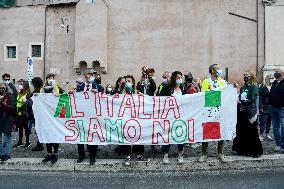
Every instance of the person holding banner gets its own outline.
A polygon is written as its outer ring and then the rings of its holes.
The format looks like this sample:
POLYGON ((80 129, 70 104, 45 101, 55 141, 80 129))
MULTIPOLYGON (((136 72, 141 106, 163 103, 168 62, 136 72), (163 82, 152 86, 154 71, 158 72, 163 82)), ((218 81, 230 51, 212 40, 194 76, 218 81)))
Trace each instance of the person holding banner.
MULTIPOLYGON (((56 84, 55 79, 55 75, 51 73, 46 76, 46 80, 45 84, 41 90, 40 92, 43 93, 51 93, 55 96, 59 96, 59 88, 56 84)), ((58 154, 57 156, 59 145, 58 143, 49 143, 47 144, 46 145, 47 149, 47 153, 48 153, 44 159, 43 158, 42 163, 46 163, 50 161, 52 164, 56 163, 58 159, 58 154), (52 150, 53 148, 53 152, 52 150)))
MULTIPOLYGON (((144 153, 144 145, 132 145, 134 146, 128 145, 121 145, 119 148, 121 154, 126 156, 125 165, 128 166, 130 165, 131 157, 131 153, 133 153, 137 155, 137 162, 142 162, 147 161, 149 160, 144 159, 143 155, 144 153)), ((128 75, 126 76, 125 77, 125 86, 123 92, 123 94, 135 94, 135 80, 133 76, 132 75, 128 75)))
POLYGON ((261 142, 259 136, 257 126, 258 125, 257 120, 257 111, 258 107, 257 106, 258 90, 256 78, 255 73, 249 71, 244 74, 244 79, 245 83, 240 90, 239 101, 236 132, 236 136, 233 142, 232 150, 236 152, 240 155, 251 156, 255 158, 259 157, 263 154, 263 150, 261 142))
MULTIPOLYGON (((185 94, 183 86, 182 87, 183 82, 182 78, 183 78, 182 74, 180 71, 176 71, 172 73, 169 84, 169 92, 171 95, 172 96, 178 96, 183 95, 185 94)), ((164 146, 163 147, 164 156, 163 159, 163 163, 167 164, 168 162, 169 164, 169 155, 168 155, 171 145, 166 145, 164 146)), ((183 162, 183 144, 178 144, 178 163, 182 164, 183 162)), ((167 91, 166 93, 168 93, 167 91)))
MULTIPOLYGON (((95 82, 94 73, 95 71, 92 69, 86 69, 84 73, 85 78, 85 82, 80 85, 78 85, 76 89, 76 92, 87 92, 85 91, 96 92, 104 92, 104 91, 103 87, 95 82)), ((98 146, 96 145, 87 145, 88 148, 90 153, 90 165, 92 165, 96 162, 96 158, 98 146)), ((85 156, 84 144, 78 144, 78 153, 79 157, 78 158, 77 163, 81 163, 84 160, 85 156)), ((71 91, 71 93, 74 92, 75 92, 75 91, 71 91)))
POLYGON ((11 152, 12 148, 12 130, 14 115, 16 112, 16 108, 15 104, 16 104, 12 91, 8 85, 7 83, 1 82, 0 85, 0 157, 2 162, 6 161, 11 158, 10 157, 11 152))
MULTIPOLYGON (((209 71, 210 77, 209 77, 202 82, 202 92, 213 90, 219 90, 227 86, 227 82, 223 79, 222 78, 222 74, 223 76, 222 70, 218 64, 214 64, 209 67, 209 71)), ((226 160, 224 155, 223 154, 223 150, 224 142, 225 141, 222 140, 218 141, 218 148, 217 154, 218 152, 218 157, 221 162, 225 162, 226 160)), ((202 145, 202 155, 199 160, 199 162, 203 162, 207 160, 208 154, 208 142, 203 142, 202 145)))
POLYGON ((20 81, 19 84, 19 91, 17 99, 17 105, 16 103, 17 109, 17 123, 19 130, 19 138, 17 144, 13 146, 16 147, 24 146, 23 145, 23 141, 22 143, 23 135, 23 129, 25 129, 25 133, 26 141, 24 148, 28 148, 30 145, 29 137, 31 133, 31 130, 28 125, 28 120, 24 112, 26 105, 28 97, 29 95, 30 97, 30 91, 29 82, 27 81, 20 81))

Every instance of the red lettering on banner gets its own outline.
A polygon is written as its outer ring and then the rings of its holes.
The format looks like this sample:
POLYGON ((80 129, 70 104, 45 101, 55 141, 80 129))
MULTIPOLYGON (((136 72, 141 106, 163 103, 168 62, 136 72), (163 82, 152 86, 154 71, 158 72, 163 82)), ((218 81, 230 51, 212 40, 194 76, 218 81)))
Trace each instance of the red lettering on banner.
POLYGON ((70 106, 70 107, 72 118, 77 118, 84 117, 84 112, 78 112, 76 102, 76 98, 74 94, 69 94, 70 106), (72 103, 74 106, 75 113, 73 113, 73 110, 72 103))
POLYGON ((121 103, 120 108, 118 113, 118 117, 123 117, 125 112, 125 109, 130 109, 131 117, 132 118, 136 118, 136 113, 134 100, 132 95, 130 94, 125 94, 121 103))
POLYGON ((111 96, 103 94, 102 94, 101 98, 104 99, 106 99, 107 112, 109 117, 113 117, 113 98, 111 102, 109 99, 111 96))
POLYGON ((84 94, 85 99, 89 99, 89 92, 85 91, 84 94))
POLYGON ((75 120, 67 120, 65 123, 65 125, 66 129, 67 129, 73 133, 73 135, 69 136, 65 136, 65 141, 76 141, 79 136, 79 131, 77 127, 76 128, 76 124, 75 120))
POLYGON ((158 121, 153 121, 152 130, 152 144, 160 144, 159 141, 159 135, 160 137, 163 141, 163 143, 167 144, 169 143, 170 135, 169 136, 170 130, 170 121, 168 120, 164 120, 164 124, 162 127, 162 124, 158 121))
POLYGON ((146 114, 145 111, 144 96, 138 96, 138 118, 141 119, 149 119, 147 120, 151 119, 152 115, 150 114, 146 114), (142 107, 142 111, 141 109, 142 107))
POLYGON ((153 119, 159 119, 160 117, 160 97, 158 96, 154 96, 153 99, 154 103, 153 104, 153 119))
POLYGON ((141 125, 140 124, 137 120, 133 119, 129 120, 124 124, 123 129, 123 133, 125 140, 127 140, 129 142, 134 143, 140 140, 141 135, 142 131, 141 125), (133 132, 131 132, 131 128, 133 131, 133 132), (138 128, 138 132, 137 130, 138 128), (133 133, 134 132, 134 134, 131 133, 133 133))
POLYGON ((179 107, 178 105, 175 97, 166 97, 164 101, 164 105, 162 114, 161 119, 167 119, 168 117, 169 112, 172 111, 173 111, 173 116, 174 114, 175 119, 179 119, 180 117, 179 107))
POLYGON ((96 113, 97 116, 101 116, 102 115, 102 111, 101 98, 102 94, 100 93, 96 93, 98 92, 94 93, 95 101, 94 99, 95 103, 95 107, 96 113))
POLYGON ((99 138, 100 142, 105 142, 105 138, 102 131, 101 125, 98 119, 96 118, 90 118, 89 128, 88 131, 87 142, 92 142, 94 138, 94 134, 95 135, 99 138))
POLYGON ((192 120, 188 120, 188 141, 190 142, 194 142, 194 136, 195 132, 194 127, 194 119, 190 119, 192 120))

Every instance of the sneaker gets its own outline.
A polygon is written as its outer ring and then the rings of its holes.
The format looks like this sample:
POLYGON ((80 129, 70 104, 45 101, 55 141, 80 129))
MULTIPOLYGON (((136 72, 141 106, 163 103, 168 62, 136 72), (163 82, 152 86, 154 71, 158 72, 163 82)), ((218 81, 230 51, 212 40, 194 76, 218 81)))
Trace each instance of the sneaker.
POLYGON ((178 163, 181 164, 184 162, 183 155, 184 154, 179 154, 178 157, 178 163))
POLYGON ((2 155, 1 161, 4 162, 5 162, 10 159, 10 156, 8 155, 4 155, 3 157, 2 155))
POLYGON ((207 161, 207 155, 203 155, 199 158, 199 162, 202 163, 207 161))
POLYGON ((137 162, 148 162, 150 160, 143 157, 145 156, 137 156, 136 161, 137 162))
POLYGON ((221 155, 218 155, 218 157, 220 161, 220 162, 225 163, 227 161, 225 156, 223 154, 219 154, 221 155))
POLYGON ((16 148, 24 146, 22 142, 19 142, 12 147, 15 148, 16 148))
POLYGON ((48 161, 51 161, 51 156, 50 155, 46 155, 46 156, 42 161, 42 163, 46 164, 48 161))
POLYGON ((31 151, 43 151, 44 150, 43 146, 37 145, 31 149, 33 150, 31 151))
POLYGON ((193 149, 198 148, 203 144, 199 143, 195 143, 191 145, 191 148, 195 148, 193 149))
POLYGON ((57 162, 58 158, 58 156, 57 155, 53 155, 49 158, 52 160, 50 160, 52 164, 55 164, 57 162))
POLYGON ((276 146, 274 150, 276 152, 280 152, 281 150, 282 149, 278 146, 276 146))
POLYGON ((273 141, 273 138, 269 135, 267 134, 265 138, 270 141, 273 141))
POLYGON ((163 163, 168 164, 169 163, 169 159, 168 154, 165 154, 163 159, 163 163))
POLYGON ((280 152, 283 153, 284 153, 284 149, 281 149, 280 152))
POLYGON ((186 147, 190 147, 190 144, 188 143, 186 143, 182 146, 186 147))
POLYGON ((130 165, 131 157, 129 156, 127 156, 124 164, 127 166, 129 166, 130 165))
POLYGON ((262 143, 264 141, 264 137, 265 136, 261 135, 260 134, 259 139, 262 143))
POLYGON ((24 147, 24 148, 28 148, 32 145, 30 143, 26 143, 24 147))

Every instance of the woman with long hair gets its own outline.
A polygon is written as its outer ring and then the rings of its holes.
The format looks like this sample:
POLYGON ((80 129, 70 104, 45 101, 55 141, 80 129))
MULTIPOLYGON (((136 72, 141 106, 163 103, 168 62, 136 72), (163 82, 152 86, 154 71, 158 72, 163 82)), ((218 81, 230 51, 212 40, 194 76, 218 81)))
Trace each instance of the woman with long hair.
MULTIPOLYGON (((169 84, 170 87, 169 88, 171 96, 180 96, 185 94, 184 91, 182 83, 183 83, 183 79, 182 81, 183 76, 181 72, 180 71, 176 71, 172 73, 169 84)), ((167 146, 163 146, 164 157, 163 158, 163 163, 169 163, 169 152, 171 145, 165 145, 167 146)), ((178 144, 178 163, 183 163, 183 144, 178 144)))
POLYGON ((236 152, 241 155, 256 157, 263 155, 263 150, 262 145, 259 138, 257 126, 257 116, 258 109, 257 105, 258 91, 256 76, 252 71, 248 71, 244 73, 244 85, 241 87, 240 92, 238 104, 238 113, 237 117, 236 136, 233 142, 232 150, 236 152))

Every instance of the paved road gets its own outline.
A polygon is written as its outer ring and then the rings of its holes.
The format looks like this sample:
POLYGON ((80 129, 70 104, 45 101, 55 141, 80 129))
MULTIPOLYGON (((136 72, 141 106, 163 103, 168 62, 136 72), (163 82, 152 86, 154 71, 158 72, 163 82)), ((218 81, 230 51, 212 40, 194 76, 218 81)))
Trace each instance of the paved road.
POLYGON ((52 188, 61 189, 59 188, 69 189, 82 188, 86 189, 97 188, 113 188, 117 189, 144 188, 153 188, 157 189, 160 188, 164 189, 169 188, 208 188, 212 189, 217 188, 219 189, 224 188, 228 189, 232 188, 240 189, 245 188, 254 189, 252 188, 261 189, 284 189, 284 168, 278 168, 271 170, 256 170, 236 171, 194 172, 193 173, 187 172, 142 172, 106 173, 84 173, 74 172, 70 173, 64 172, 36 172, 6 171, 0 171, 0 188, 3 189, 9 188, 10 189, 16 188, 14 189, 52 188))

